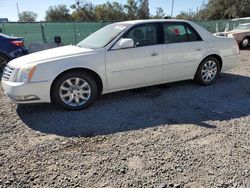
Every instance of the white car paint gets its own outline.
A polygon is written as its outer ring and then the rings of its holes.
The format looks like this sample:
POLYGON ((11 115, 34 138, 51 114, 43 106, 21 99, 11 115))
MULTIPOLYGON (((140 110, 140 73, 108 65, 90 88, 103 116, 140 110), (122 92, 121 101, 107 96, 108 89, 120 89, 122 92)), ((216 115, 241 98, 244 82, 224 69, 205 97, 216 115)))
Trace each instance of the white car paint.
POLYGON ((7 66, 13 70, 9 80, 2 79, 2 86, 6 93, 11 98, 22 96, 38 96, 40 100, 28 101, 15 101, 19 103, 37 103, 44 102, 51 103, 50 92, 52 84, 58 75, 70 69, 79 68, 85 68, 93 71, 98 74, 101 79, 103 86, 102 94, 129 89, 183 80, 194 78, 197 68, 203 59, 210 55, 216 55, 220 56, 223 62, 222 71, 226 71, 236 66, 239 62, 239 52, 237 43, 233 39, 227 38, 223 38, 214 36, 206 30, 192 22, 180 20, 139 20, 135 21, 122 22, 127 24, 131 24, 131 26, 118 35, 114 40, 105 47, 97 50, 72 46, 66 46, 35 53, 12 60, 7 66), (203 41, 190 42, 171 44, 163 44, 136 48, 122 49, 113 49, 120 37, 129 29, 135 25, 144 23, 167 22, 176 22, 174 21, 188 23, 198 32, 203 41), (33 76, 29 83, 17 82, 15 79, 19 69, 28 65, 35 65, 36 67, 33 76))

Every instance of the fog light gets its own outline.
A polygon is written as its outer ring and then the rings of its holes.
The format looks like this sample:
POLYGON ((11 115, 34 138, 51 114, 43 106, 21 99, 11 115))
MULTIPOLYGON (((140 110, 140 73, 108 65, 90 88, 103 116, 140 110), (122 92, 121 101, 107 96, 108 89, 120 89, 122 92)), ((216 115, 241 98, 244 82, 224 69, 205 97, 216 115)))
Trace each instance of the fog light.
POLYGON ((23 101, 27 101, 40 100, 40 98, 38 96, 34 95, 20 96, 15 96, 7 94, 8 97, 15 101, 21 101, 19 102, 23 101))
POLYGON ((24 96, 25 100, 29 101, 34 100, 39 100, 40 98, 35 95, 31 95, 27 96, 24 96))

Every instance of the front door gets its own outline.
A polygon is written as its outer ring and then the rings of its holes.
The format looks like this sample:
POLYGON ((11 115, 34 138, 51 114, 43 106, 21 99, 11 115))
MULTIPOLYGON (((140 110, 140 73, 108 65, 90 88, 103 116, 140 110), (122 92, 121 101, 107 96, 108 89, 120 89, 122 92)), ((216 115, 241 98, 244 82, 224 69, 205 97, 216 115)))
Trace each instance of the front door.
POLYGON ((121 49, 112 49, 107 51, 106 58, 106 70, 109 89, 113 91, 118 90, 133 88, 160 83, 162 80, 163 51, 163 47, 160 43, 159 36, 159 24, 144 24, 136 26, 128 32, 124 34, 122 38, 128 38, 133 39, 135 45, 131 48, 121 49))

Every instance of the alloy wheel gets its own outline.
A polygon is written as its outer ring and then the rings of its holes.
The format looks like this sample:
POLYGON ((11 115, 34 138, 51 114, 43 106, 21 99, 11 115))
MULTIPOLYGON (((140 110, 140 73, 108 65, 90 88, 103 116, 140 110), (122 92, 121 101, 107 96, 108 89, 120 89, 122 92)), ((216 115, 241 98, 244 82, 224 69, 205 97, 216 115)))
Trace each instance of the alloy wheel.
POLYGON ((213 81, 216 77, 218 70, 218 69, 217 65, 215 61, 210 60, 208 61, 207 61, 204 65, 202 69, 202 78, 205 82, 209 82, 213 81))
POLYGON ((82 106, 83 105, 90 99, 91 95, 91 88, 88 82, 85 80, 81 78, 77 77, 71 77, 73 78, 69 78, 62 83, 59 90, 60 97, 63 102, 67 105, 71 106, 72 107, 82 106))

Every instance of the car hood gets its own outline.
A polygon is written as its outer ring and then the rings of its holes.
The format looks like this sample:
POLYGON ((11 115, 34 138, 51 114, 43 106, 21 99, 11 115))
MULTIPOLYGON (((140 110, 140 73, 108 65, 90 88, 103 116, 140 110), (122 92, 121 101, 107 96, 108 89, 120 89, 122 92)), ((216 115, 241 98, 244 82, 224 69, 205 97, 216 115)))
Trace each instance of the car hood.
POLYGON ((8 65, 15 68, 18 68, 24 65, 33 64, 33 63, 36 64, 49 61, 56 60, 62 58, 67 58, 81 55, 90 53, 94 51, 93 49, 83 48, 75 46, 69 45, 70 46, 65 46, 51 49, 38 52, 27 55, 10 61, 8 65))

